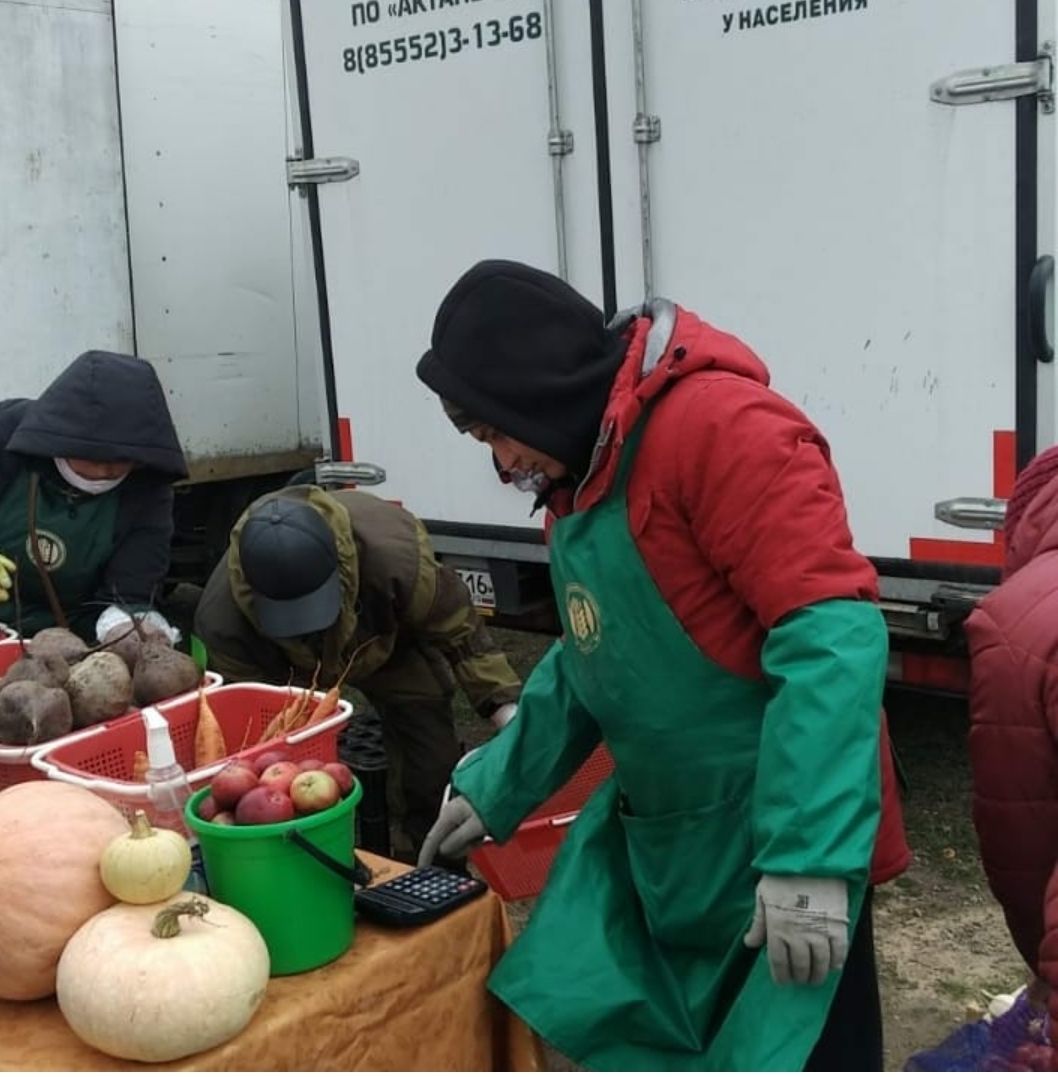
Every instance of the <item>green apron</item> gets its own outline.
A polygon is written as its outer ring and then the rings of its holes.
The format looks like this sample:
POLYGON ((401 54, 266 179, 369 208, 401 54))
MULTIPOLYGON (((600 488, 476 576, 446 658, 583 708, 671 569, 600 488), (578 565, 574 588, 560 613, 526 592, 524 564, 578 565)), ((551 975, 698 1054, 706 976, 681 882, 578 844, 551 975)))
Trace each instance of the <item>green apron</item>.
MULTIPOLYGON (((774 984, 764 950, 749 950, 743 943, 755 902, 753 799, 764 709, 773 693, 766 682, 739 678, 711 662, 687 634, 653 583, 629 531, 625 488, 643 421, 624 447, 613 491, 603 502, 557 521, 550 540, 551 573, 565 632, 563 643, 546 662, 531 696, 572 691, 570 709, 590 713, 615 761, 615 774, 592 795, 565 839, 527 927, 490 978, 490 989, 558 1049, 588 1068, 671 1070, 800 1070, 819 1038, 839 979, 833 972, 822 986, 774 984), (547 673, 558 661, 563 677, 547 673)), ((877 805, 865 800, 859 846, 868 849, 877 823, 877 805)), ((866 866, 849 890, 850 921, 858 920, 866 884, 866 866)), ((473 788, 475 763, 469 762, 454 775, 457 789, 473 788)), ((507 763, 517 783, 517 751, 510 749, 507 763)))
MULTIPOLYGON (((113 552, 118 494, 89 497, 72 496, 43 474, 37 487, 36 526, 42 558, 71 628, 91 643, 94 636, 94 625, 103 607, 99 605, 83 606, 95 595, 104 569, 113 552)), ((28 636, 55 623, 40 575, 32 557, 29 536, 29 468, 23 468, 0 497, 0 551, 17 562, 22 634, 28 636)), ((14 627, 17 614, 13 596, 0 606, 0 621, 14 627)))

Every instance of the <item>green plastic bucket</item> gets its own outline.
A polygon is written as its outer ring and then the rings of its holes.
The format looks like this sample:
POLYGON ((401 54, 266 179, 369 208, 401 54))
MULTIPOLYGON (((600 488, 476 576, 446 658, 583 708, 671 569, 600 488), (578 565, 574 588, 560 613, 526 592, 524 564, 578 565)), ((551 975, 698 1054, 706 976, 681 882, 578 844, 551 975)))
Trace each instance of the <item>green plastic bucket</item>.
POLYGON ((210 793, 208 787, 194 794, 184 809, 187 824, 198 837, 211 897, 242 912, 255 924, 265 941, 270 955, 272 976, 304 972, 331 962, 348 950, 354 938, 354 905, 350 882, 298 845, 294 834, 351 871, 353 862, 354 810, 363 793, 358 781, 349 794, 329 809, 281 823, 253 825, 219 825, 199 819, 196 806, 210 793))

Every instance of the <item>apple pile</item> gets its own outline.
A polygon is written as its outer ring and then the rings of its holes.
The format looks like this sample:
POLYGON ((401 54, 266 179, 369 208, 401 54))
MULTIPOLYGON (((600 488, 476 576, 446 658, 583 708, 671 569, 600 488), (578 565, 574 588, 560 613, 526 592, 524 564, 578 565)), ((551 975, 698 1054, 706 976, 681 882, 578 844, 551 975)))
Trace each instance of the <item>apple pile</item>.
POLYGON ((346 764, 310 759, 294 762, 284 751, 274 750, 262 754, 254 760, 235 760, 224 767, 212 780, 209 794, 198 804, 197 813, 203 820, 222 825, 250 825, 279 823, 328 809, 351 791, 355 779, 346 764))

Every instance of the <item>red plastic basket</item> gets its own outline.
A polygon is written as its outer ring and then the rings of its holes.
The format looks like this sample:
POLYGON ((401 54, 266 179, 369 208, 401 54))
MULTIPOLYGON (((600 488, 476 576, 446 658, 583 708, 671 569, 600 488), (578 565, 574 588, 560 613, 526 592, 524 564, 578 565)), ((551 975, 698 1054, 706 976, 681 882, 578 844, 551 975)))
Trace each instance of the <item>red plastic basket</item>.
MULTIPOLYGON (((312 725, 261 744, 254 743, 274 716, 289 699, 288 688, 259 683, 240 683, 206 688, 205 695, 221 727, 227 744, 251 743, 252 747, 234 752, 210 766, 194 769, 194 742, 199 710, 198 693, 155 705, 168 721, 176 759, 186 769, 193 792, 201 788, 234 757, 252 759, 264 752, 282 748, 296 761, 312 758, 325 762, 337 761, 338 733, 352 715, 352 705, 340 699, 336 711, 312 725)), ((146 751, 146 731, 140 712, 130 716, 84 730, 48 747, 38 748, 32 759, 32 765, 48 777, 90 789, 128 813, 149 805, 148 785, 131 781, 136 751, 146 751)), ((315 692, 317 702, 325 693, 315 692)))
POLYGON ((488 840, 470 855, 471 861, 494 890, 505 900, 516 900, 536 896, 543 888, 553 860, 568 828, 597 786, 613 772, 613 760, 604 745, 600 745, 568 782, 522 823, 514 835, 502 845, 488 840))
MULTIPOLYGON (((82 735, 74 733, 61 738, 32 745, 0 746, 0 790, 25 781, 42 780, 47 776, 32 766, 32 757, 45 749, 62 744, 68 739, 82 735)), ((7 671, 22 655, 22 644, 16 637, 0 640, 0 676, 4 675, 7 671)), ((223 679, 219 674, 207 670, 204 679, 208 687, 222 685, 223 679)), ((120 721, 139 714, 139 709, 130 709, 128 713, 112 721, 120 721)), ((192 693, 183 694, 167 702, 197 696, 197 689, 192 693)), ((100 725, 92 728, 104 728, 100 725)))

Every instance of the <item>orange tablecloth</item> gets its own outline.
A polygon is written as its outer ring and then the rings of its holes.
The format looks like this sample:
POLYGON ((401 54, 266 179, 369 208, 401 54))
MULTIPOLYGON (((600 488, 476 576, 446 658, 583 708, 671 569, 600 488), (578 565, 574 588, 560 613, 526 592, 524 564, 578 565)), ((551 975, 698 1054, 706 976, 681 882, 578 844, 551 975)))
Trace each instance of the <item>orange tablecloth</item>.
MULTIPOLYGON (((358 921, 353 948, 336 962, 309 973, 271 979, 265 999, 250 1025, 236 1038, 219 1047, 166 1065, 128 1063, 99 1053, 76 1038, 63 1019, 53 998, 32 1003, 0 1002, 0 1070, 109 1070, 122 1069, 223 1070, 535 1070, 544 1068, 540 1048, 532 1033, 485 990, 485 979, 511 940, 511 927, 501 900, 491 892, 431 924, 417 929, 387 929, 358 921)), ((362 853, 379 880, 408 869, 403 865, 362 853)))

